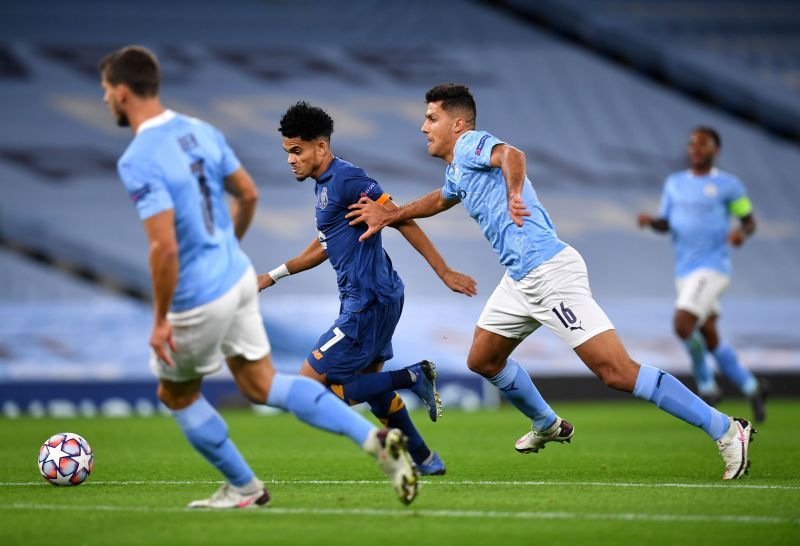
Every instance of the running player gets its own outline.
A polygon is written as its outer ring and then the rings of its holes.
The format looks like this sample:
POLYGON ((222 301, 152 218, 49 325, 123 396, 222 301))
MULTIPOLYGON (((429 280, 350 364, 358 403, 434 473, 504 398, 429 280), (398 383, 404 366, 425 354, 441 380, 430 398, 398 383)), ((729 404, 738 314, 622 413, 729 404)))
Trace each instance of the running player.
MULTIPOLYGON (((334 125, 332 118, 322 109, 301 101, 289 108, 281 119, 280 130, 289 165, 298 182, 310 177, 315 180, 317 236, 301 254, 269 272, 259 276, 259 288, 266 288, 285 276, 315 267, 328 260, 336 272, 341 304, 340 315, 330 329, 322 335, 302 366, 301 375, 313 378, 329 386, 339 397, 350 403, 367 402, 375 416, 387 426, 399 428, 409 437, 409 450, 421 475, 442 475, 447 470, 437 452, 431 452, 414 425, 396 389, 409 388, 423 400, 433 421, 440 415, 441 401, 435 390, 435 365, 427 360, 396 371, 381 372, 384 363, 393 357, 391 340, 402 311, 404 286, 378 236, 363 244, 358 243, 364 227, 351 227, 345 217, 349 206, 366 195, 388 206, 395 206, 383 189, 361 169, 333 155, 329 144, 334 125)), ((414 221, 406 221, 394 226, 422 254, 448 287, 469 296, 476 294, 474 279, 449 268, 428 238, 414 221)))
POLYGON ((688 144, 689 170, 673 173, 665 181, 658 218, 641 212, 638 217, 639 227, 649 227, 658 232, 671 234, 674 246, 676 285, 678 294, 673 328, 689 352, 699 395, 711 405, 716 405, 720 397, 720 390, 706 361, 706 353, 711 352, 721 371, 750 399, 756 423, 765 419, 765 390, 752 373, 741 365, 732 346, 721 340, 716 326, 720 311, 719 300, 730 282, 731 266, 728 244, 738 247, 754 233, 756 226, 751 204, 738 177, 714 167, 721 143, 719 135, 713 128, 701 126, 691 131, 688 144), (730 215, 739 219, 739 226, 729 231, 730 215))
POLYGON ((244 235, 255 211, 258 193, 254 183, 218 130, 208 124, 164 108, 159 99, 160 67, 154 54, 141 46, 129 46, 108 54, 99 64, 104 99, 119 126, 129 126, 136 135, 118 162, 119 175, 142 220, 149 242, 149 258, 153 289, 154 323, 150 340, 152 351, 150 365, 159 378, 158 397, 170 410, 191 445, 225 477, 225 483, 211 497, 190 503, 190 508, 246 508, 266 505, 271 498, 265 486, 255 475, 229 437, 226 422, 199 392, 203 377, 220 369, 223 354, 241 392, 255 403, 265 404, 292 412, 305 423, 346 436, 377 459, 402 501, 408 504, 416 496, 418 478, 399 429, 379 430, 316 382, 303 377, 276 373, 270 361, 270 346, 259 312, 256 274, 237 241, 244 235), (230 211, 225 207, 224 192, 234 196, 230 211))
POLYGON ((726 466, 722 479, 740 478, 747 471, 749 442, 754 431, 748 420, 729 417, 709 406, 667 372, 631 360, 607 317, 591 295, 585 263, 578 252, 558 239, 555 228, 526 175, 525 154, 488 133, 475 130, 476 108, 472 95, 464 85, 445 84, 430 89, 426 95, 427 106, 422 131, 428 140, 428 153, 447 162, 444 187, 392 211, 365 197, 348 214, 353 223, 367 222, 368 228, 361 239, 367 239, 385 226, 411 218, 428 217, 448 209, 461 202, 478 224, 508 270, 488 301, 479 320, 468 359, 468 367, 489 380, 516 407, 532 420, 532 430, 516 442, 517 452, 536 452, 549 442, 568 442, 575 431, 571 424, 557 416, 540 395, 527 372, 510 355, 520 342, 543 324, 569 345, 589 368, 609 386, 655 403, 659 408, 703 430, 716 441, 726 466))

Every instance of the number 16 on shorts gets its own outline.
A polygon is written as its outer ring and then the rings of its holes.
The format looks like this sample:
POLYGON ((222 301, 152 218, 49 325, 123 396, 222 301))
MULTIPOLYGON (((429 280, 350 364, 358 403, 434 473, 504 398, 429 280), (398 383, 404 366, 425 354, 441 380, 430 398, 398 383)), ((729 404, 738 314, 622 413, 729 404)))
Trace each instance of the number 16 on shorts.
POLYGON ((574 313, 570 308, 566 307, 564 302, 560 302, 560 307, 553 307, 551 310, 559 320, 563 326, 571 331, 580 330, 584 330, 582 326, 582 322, 579 321, 574 313), (575 325, 577 321, 577 327, 575 325))

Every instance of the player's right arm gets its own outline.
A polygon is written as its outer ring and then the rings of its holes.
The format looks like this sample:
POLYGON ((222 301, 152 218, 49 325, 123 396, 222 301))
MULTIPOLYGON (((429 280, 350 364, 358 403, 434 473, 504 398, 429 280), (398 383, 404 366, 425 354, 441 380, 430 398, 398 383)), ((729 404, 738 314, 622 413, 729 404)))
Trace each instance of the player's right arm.
POLYGON ((646 213, 639 213, 638 218, 638 224, 640 228, 644 228, 648 227, 658 232, 665 232, 669 231, 669 224, 667 219, 654 217, 646 213))
POLYGON ((315 267, 323 263, 327 260, 327 255, 318 238, 316 238, 297 256, 289 260, 277 268, 271 271, 258 276, 258 281, 259 291, 263 290, 275 284, 279 279, 289 275, 298 273, 315 267))
POLYGON ((242 166, 224 178, 226 192, 233 196, 230 207, 230 212, 235 234, 237 239, 241 240, 249 226, 256 211, 259 194, 255 183, 250 175, 242 166))
POLYGON ((174 209, 169 209, 146 218, 143 222, 144 228, 149 242, 149 255, 153 292, 154 322, 150 340, 150 344, 159 359, 174 367, 174 363, 165 348, 167 343, 174 352, 176 348, 172 333, 172 328, 168 320, 167 316, 178 279, 179 267, 178 248, 174 225, 174 209))
POLYGON ((368 228, 358 240, 363 241, 387 226, 415 218, 424 218, 432 216, 449 209, 460 201, 456 199, 446 199, 441 190, 437 189, 412 202, 395 209, 388 209, 367 197, 363 197, 356 203, 350 205, 351 211, 345 217, 351 219, 350 225, 355 225, 361 223, 366 223, 368 228))

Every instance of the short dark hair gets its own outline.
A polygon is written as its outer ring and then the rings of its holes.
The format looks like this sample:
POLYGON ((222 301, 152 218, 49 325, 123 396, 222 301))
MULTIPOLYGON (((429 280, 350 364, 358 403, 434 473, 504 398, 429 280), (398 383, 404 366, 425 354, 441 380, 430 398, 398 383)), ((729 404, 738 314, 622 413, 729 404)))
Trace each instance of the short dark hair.
POLYGON ((474 125, 476 118, 476 105, 472 94, 467 86, 458 84, 448 83, 435 86, 426 93, 425 98, 427 103, 442 101, 441 107, 448 112, 455 110, 461 110, 466 114, 467 122, 474 125))
POLYGON ((310 141, 321 138, 329 141, 334 129, 334 121, 322 108, 311 105, 304 101, 299 101, 288 109, 281 118, 280 122, 279 131, 284 138, 299 138, 305 141, 310 141))
POLYGON ((135 95, 142 97, 153 97, 158 94, 160 79, 160 68, 158 60, 155 54, 144 46, 133 45, 122 48, 108 54, 101 59, 98 66, 102 76, 112 85, 126 84, 135 95))
POLYGON ((713 128, 709 126, 704 126, 697 126, 690 132, 693 133, 698 132, 703 133, 709 136, 715 143, 718 149, 721 147, 721 139, 719 133, 713 128))

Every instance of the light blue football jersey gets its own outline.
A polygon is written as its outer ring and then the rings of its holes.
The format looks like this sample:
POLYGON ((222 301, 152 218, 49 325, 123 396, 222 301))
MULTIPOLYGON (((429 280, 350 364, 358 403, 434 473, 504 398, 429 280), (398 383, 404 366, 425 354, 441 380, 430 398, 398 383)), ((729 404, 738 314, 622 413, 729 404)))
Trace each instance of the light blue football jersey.
POLYGON ((490 158, 493 147, 504 143, 485 131, 468 131, 459 138, 455 146, 453 162, 447 166, 445 175, 446 181, 442 191, 443 197, 449 200, 460 199, 469 214, 480 226, 485 236, 499 256, 501 264, 507 267, 509 276, 516 280, 522 279, 531 271, 554 256, 567 246, 558 237, 554 226, 526 175, 521 194, 531 216, 524 218, 523 226, 519 227, 513 223, 509 214, 505 179, 501 169, 490 166, 490 158))
POLYGON ((705 175, 696 177, 690 170, 674 173, 666 179, 662 195, 659 216, 668 221, 673 243, 675 259, 675 276, 681 278, 698 269, 712 269, 728 275, 732 272, 727 240, 730 218, 730 204, 746 195, 745 189, 738 177, 715 168, 705 175))
POLYGON ((210 302, 226 293, 241 277, 250 265, 249 259, 240 248, 224 198, 224 178, 238 169, 240 164, 221 132, 205 122, 168 110, 142 124, 133 140, 119 160, 117 166, 120 177, 142 220, 169 209, 174 209, 176 238, 178 243, 180 268, 178 283, 173 296, 171 311, 183 311, 210 302))

